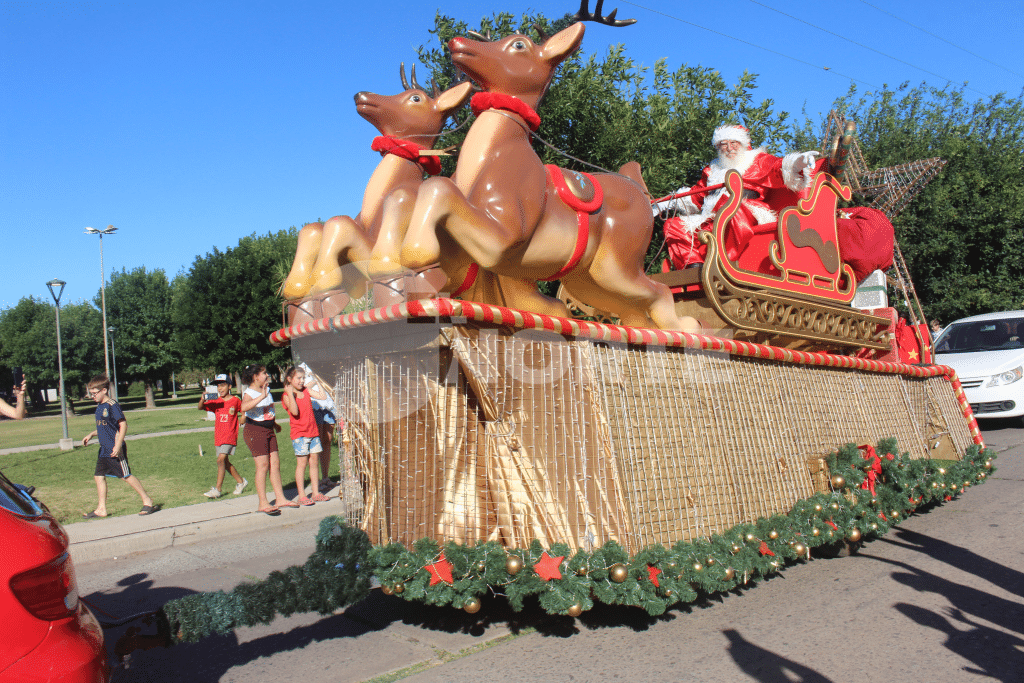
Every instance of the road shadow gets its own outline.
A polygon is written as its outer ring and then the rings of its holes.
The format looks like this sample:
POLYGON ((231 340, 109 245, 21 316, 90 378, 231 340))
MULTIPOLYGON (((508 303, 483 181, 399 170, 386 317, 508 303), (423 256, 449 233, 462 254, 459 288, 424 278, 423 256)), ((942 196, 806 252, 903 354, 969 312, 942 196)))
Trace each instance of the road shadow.
POLYGON ((727 629, 722 631, 729 641, 727 651, 739 668, 753 679, 765 683, 832 683, 830 679, 810 668, 749 642, 735 629, 727 629))
POLYGON ((900 528, 895 531, 896 538, 881 538, 881 542, 922 553, 967 573, 972 574, 1017 595, 1024 595, 1024 572, 1011 568, 964 548, 933 537, 906 529, 900 528))
POLYGON ((1020 682, 1024 666, 1024 639, 970 620, 959 609, 948 609, 949 619, 928 609, 904 603, 898 603, 894 607, 907 617, 924 626, 938 630, 946 635, 945 647, 976 666, 965 666, 962 670, 968 673, 989 677, 1008 683, 1020 682))

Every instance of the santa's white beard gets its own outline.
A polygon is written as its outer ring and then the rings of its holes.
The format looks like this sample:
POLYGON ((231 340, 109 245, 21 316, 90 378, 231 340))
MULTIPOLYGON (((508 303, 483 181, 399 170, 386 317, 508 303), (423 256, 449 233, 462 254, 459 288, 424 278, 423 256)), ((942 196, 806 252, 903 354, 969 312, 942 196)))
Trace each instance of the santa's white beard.
POLYGON ((735 169, 742 172, 749 168, 757 155, 762 150, 741 150, 731 159, 721 152, 718 159, 719 165, 725 169, 735 169))

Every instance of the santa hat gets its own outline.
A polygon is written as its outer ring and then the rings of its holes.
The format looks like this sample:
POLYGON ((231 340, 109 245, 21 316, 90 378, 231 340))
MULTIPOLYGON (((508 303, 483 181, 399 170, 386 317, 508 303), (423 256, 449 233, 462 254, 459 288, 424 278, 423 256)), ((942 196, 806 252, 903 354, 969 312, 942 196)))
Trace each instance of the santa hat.
POLYGON ((712 146, 716 148, 720 142, 728 140, 738 141, 745 145, 748 149, 752 148, 748 129, 739 125, 726 125, 716 128, 713 135, 712 146))

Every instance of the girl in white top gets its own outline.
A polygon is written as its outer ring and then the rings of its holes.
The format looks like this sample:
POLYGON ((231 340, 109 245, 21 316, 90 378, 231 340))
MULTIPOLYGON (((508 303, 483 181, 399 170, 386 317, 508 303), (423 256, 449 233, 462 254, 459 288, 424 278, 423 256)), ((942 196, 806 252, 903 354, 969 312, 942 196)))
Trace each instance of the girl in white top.
POLYGON ((243 392, 241 409, 246 415, 243 437, 254 458, 256 472, 254 477, 259 503, 258 511, 271 515, 279 515, 281 507, 298 507, 297 503, 287 500, 283 494, 278 447, 276 433, 280 428, 275 419, 274 401, 269 389, 269 378, 264 365, 255 364, 248 366, 243 370, 241 380, 249 387, 243 392), (270 505, 266 493, 266 480, 268 473, 275 498, 275 505, 270 505))

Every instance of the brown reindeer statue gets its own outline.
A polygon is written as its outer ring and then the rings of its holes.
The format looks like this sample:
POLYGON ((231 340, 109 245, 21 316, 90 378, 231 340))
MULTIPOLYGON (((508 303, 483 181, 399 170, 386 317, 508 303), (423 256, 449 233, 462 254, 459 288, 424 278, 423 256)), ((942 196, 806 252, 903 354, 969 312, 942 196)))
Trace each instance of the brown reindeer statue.
POLYGON ((407 81, 403 62, 400 70, 403 92, 390 97, 361 91, 354 96, 357 112, 382 134, 373 140, 372 148, 383 156, 365 188, 360 212, 356 217, 336 216, 323 223, 309 223, 299 231, 295 260, 282 288, 284 299, 293 299, 341 288, 357 297, 363 294, 367 276, 401 271, 398 261, 404 235, 424 172, 436 174, 440 171, 440 158, 435 155, 423 155, 421 151, 432 148, 446 120, 464 103, 473 88, 469 81, 462 82, 441 93, 434 82, 430 93, 416 82, 415 65, 411 72, 412 85, 407 81), (340 267, 351 262, 373 272, 340 267))
MULTIPOLYGON (((513 35, 493 42, 457 37, 448 42, 453 63, 483 88, 470 103, 477 115, 462 145, 453 178, 431 178, 421 185, 401 254, 403 265, 414 270, 439 261, 453 282, 459 279, 449 268, 468 259, 498 276, 530 280, 558 280, 580 300, 618 316, 623 324, 696 332, 701 328, 695 319, 677 317, 669 288, 646 277, 643 261, 653 230, 650 198, 636 162, 629 162, 616 173, 585 175, 543 164, 530 145, 530 133, 540 124, 536 109, 558 65, 580 47, 585 26, 578 22, 537 44, 525 35, 513 35)), ((588 14, 585 0, 577 17, 616 25, 613 12, 605 18, 588 14)))

